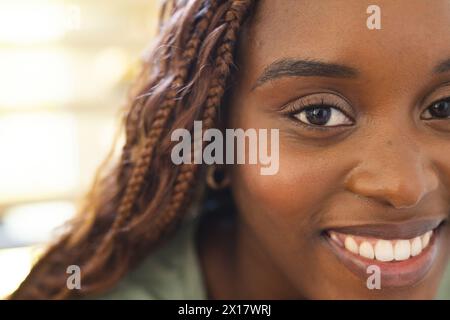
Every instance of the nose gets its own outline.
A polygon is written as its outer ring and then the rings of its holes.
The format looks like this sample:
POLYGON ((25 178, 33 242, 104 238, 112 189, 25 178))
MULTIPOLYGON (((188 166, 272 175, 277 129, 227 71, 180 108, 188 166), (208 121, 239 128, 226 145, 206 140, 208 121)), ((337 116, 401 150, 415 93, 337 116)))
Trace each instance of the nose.
POLYGON ((431 160, 412 143, 405 143, 405 141, 395 141, 383 141, 381 148, 379 143, 360 151, 363 156, 358 165, 353 168, 346 177, 345 184, 346 188, 352 192, 361 196, 366 197, 391 206, 397 209, 402 209, 414 207, 429 193, 438 188, 439 181, 438 177, 432 166, 431 160))

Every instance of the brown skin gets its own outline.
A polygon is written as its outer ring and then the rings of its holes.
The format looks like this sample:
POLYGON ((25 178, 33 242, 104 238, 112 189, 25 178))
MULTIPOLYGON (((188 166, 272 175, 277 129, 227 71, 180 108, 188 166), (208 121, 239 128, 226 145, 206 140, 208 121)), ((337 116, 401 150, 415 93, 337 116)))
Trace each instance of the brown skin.
POLYGON ((230 167, 231 186, 238 211, 238 219, 232 228, 221 227, 220 223, 207 223, 201 234, 204 244, 199 248, 210 298, 306 298, 310 299, 353 298, 417 299, 434 297, 448 260, 450 232, 446 224, 442 229, 443 241, 433 266, 424 279, 413 287, 369 291, 364 282, 348 270, 324 244, 323 231, 330 228, 368 224, 403 222, 431 218, 448 218, 450 207, 450 120, 425 120, 421 118, 426 109, 436 101, 450 96, 450 72, 435 75, 432 71, 436 64, 450 57, 450 1, 438 0, 430 2, 420 0, 378 1, 382 14, 382 30, 370 30, 366 27, 367 9, 372 1, 350 0, 297 1, 293 0, 265 1, 260 3, 255 17, 244 34, 239 49, 239 73, 230 104, 228 128, 278 128, 280 132, 280 165, 278 175, 262 176, 258 165, 242 165, 230 167), (282 58, 311 59, 350 66, 360 72, 355 79, 319 77, 282 77, 252 89, 258 79, 268 65, 282 58), (294 119, 286 117, 286 109, 314 94, 320 98, 329 93, 324 99, 343 107, 354 121, 351 126, 321 130, 309 130, 294 119))

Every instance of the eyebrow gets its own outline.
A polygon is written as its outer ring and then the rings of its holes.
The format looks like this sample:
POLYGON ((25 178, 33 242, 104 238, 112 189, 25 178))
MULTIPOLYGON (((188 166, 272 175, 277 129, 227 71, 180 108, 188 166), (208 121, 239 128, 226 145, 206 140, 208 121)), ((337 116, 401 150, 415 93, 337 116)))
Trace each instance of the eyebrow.
POLYGON ((449 58, 445 60, 444 60, 437 65, 434 69, 434 73, 440 74, 438 73, 444 73, 450 71, 450 58, 449 58))
MULTIPOLYGON (((288 58, 275 61, 268 66, 267 66, 257 80, 255 84, 252 88, 252 90, 271 80, 283 77, 319 77, 342 78, 356 78, 360 72, 357 69, 344 65, 334 63, 330 63, 314 60, 301 60, 288 58)), ((448 61, 448 66, 450 69, 450 58, 448 61)))

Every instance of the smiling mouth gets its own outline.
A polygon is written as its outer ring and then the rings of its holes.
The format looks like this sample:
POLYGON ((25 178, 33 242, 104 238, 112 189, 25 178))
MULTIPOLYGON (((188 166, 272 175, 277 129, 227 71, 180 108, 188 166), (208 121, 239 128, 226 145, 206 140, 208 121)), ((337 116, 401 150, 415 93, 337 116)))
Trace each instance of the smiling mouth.
POLYGON ((423 224, 413 222, 405 225, 387 225, 367 226, 333 229, 326 230, 324 234, 326 242, 337 257, 346 267, 365 282, 371 274, 367 269, 373 265, 378 266, 380 271, 381 287, 401 287, 414 285, 424 278, 432 266, 439 248, 439 231, 442 225, 442 220, 423 224))

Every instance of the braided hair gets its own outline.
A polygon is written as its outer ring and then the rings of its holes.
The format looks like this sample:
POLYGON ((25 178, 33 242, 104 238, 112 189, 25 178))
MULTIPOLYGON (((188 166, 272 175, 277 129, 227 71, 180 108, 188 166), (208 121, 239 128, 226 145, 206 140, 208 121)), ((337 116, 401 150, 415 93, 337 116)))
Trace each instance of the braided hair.
POLYGON ((126 138, 119 161, 112 169, 106 163, 99 172, 79 214, 70 224, 67 232, 53 244, 37 262, 17 290, 11 295, 10 299, 67 299, 100 294, 113 286, 132 268, 169 236, 186 213, 203 178, 201 164, 190 164, 174 165, 170 159, 170 152, 173 146, 170 136, 173 129, 184 128, 192 131, 194 120, 202 120, 205 129, 217 126, 219 108, 224 99, 227 85, 233 72, 235 48, 242 26, 250 16, 256 0, 166 0, 161 9, 160 31, 152 51, 144 58, 142 71, 131 90, 123 123, 126 138), (66 267, 73 264, 80 266, 83 274, 83 285, 81 290, 69 290, 66 285, 66 267))

